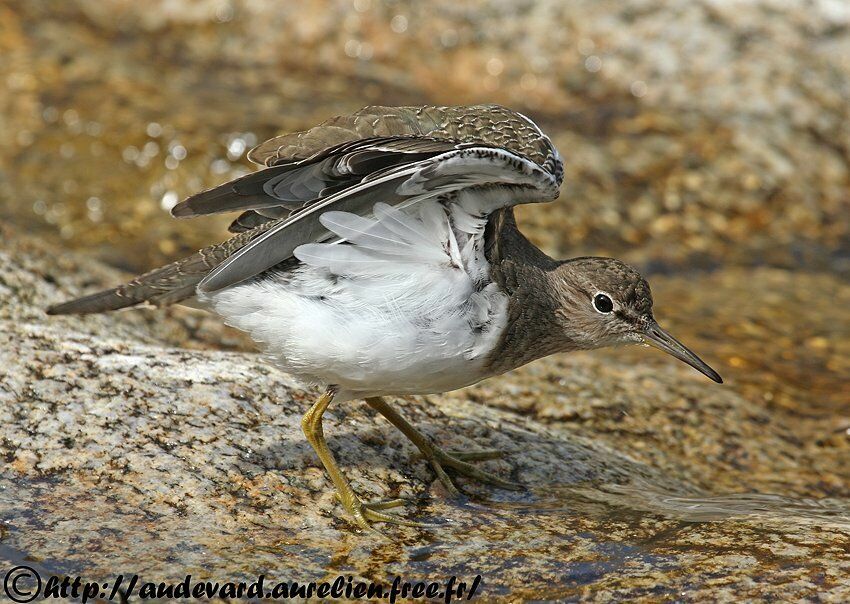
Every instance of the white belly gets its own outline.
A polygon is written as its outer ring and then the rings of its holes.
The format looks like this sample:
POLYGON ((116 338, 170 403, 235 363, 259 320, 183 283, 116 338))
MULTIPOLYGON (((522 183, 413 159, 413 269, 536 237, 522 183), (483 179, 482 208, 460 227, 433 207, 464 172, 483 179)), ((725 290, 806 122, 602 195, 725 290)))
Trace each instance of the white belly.
POLYGON ((482 244, 487 215, 465 210, 466 206, 479 207, 483 198, 470 195, 450 205, 450 210, 437 201, 423 202, 405 212, 377 203, 372 217, 365 217, 339 212, 325 212, 321 223, 346 242, 304 244, 294 251, 301 264, 294 270, 218 291, 203 298, 230 324, 245 331, 262 344, 277 366, 289 373, 315 383, 340 386, 342 396, 364 396, 388 394, 424 394, 458 389, 487 377, 486 358, 495 347, 507 322, 507 298, 491 280, 482 244))
POLYGON ((229 324, 247 332, 262 345, 275 364, 283 370, 309 382, 338 386, 353 397, 444 392, 466 386, 487 377, 483 362, 497 342, 505 323, 507 299, 493 283, 473 294, 444 277, 444 273, 429 276, 426 271, 353 280, 335 279, 320 269, 303 265, 293 273, 277 279, 240 285, 212 294, 207 300, 229 324))

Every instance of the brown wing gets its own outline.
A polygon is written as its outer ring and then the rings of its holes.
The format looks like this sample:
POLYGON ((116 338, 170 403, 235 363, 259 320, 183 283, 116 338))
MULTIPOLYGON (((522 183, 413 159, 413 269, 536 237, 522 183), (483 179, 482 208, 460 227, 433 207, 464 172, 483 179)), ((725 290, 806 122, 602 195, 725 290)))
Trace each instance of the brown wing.
POLYGON ((279 136, 259 145, 249 153, 249 158, 267 168, 192 196, 175 206, 172 211, 173 216, 185 218, 208 214, 236 211, 244 212, 231 226, 231 231, 240 232, 269 220, 287 217, 309 204, 362 182, 365 178, 392 168, 426 159, 451 150, 472 146, 500 148, 529 159, 551 174, 559 184, 563 175, 560 157, 550 141, 532 121, 518 113, 497 105, 474 106, 367 107, 351 115, 336 117, 306 131, 279 136))
MULTIPOLYGON (((243 211, 230 228, 241 233, 226 242, 205 248, 194 255, 148 273, 122 286, 52 307, 51 314, 86 313, 117 309, 145 302, 167 305, 193 296, 198 290, 214 291, 259 274, 292 258, 292 250, 300 244, 325 239, 328 235, 318 218, 327 209, 364 213, 377 201, 397 205, 440 196, 449 196, 465 188, 495 187, 503 189, 502 205, 554 200, 564 173, 560 158, 549 139, 526 117, 499 106, 483 105, 466 107, 368 107, 352 115, 335 118, 305 132, 278 137, 256 147, 249 157, 269 167, 186 199, 174 208, 173 215, 187 217, 226 211, 243 211)), ((487 214, 501 206, 480 209, 487 214)))
POLYGON ((321 224, 320 215, 329 210, 368 215, 376 202, 403 207, 430 199, 440 199, 447 203, 455 202, 458 192, 465 190, 483 191, 474 197, 478 205, 473 212, 482 218, 502 208, 518 204, 550 201, 557 198, 559 183, 551 173, 528 159, 501 148, 471 146, 450 151, 420 161, 400 165, 369 176, 358 183, 309 204, 291 216, 274 222, 272 227, 227 258, 198 284, 198 292, 214 292, 255 276, 292 257, 294 250, 302 244, 326 240, 332 234, 321 224))
POLYGON ((245 226, 288 216, 309 204, 350 187, 394 167, 417 162, 463 146, 454 142, 427 138, 392 137, 388 138, 372 138, 346 142, 323 150, 318 154, 300 162, 282 163, 239 178, 190 197, 173 207, 172 213, 175 217, 186 218, 209 214, 237 211, 247 211, 231 226, 231 230, 244 230, 245 226))
POLYGON ((220 243, 209 246, 189 256, 141 275, 122 285, 50 307, 46 312, 51 315, 70 314, 87 314, 121 309, 143 303, 159 306, 163 306, 181 301, 195 296, 198 283, 213 269, 223 261, 274 225, 274 222, 268 222, 251 231, 240 234, 220 243))
POLYGON ((306 131, 279 136, 262 143, 250 151, 248 157, 256 163, 267 166, 300 161, 314 156, 329 148, 355 140, 378 137, 426 137, 455 142, 503 148, 528 158, 554 174, 558 156, 548 137, 542 133, 538 126, 524 115, 501 106, 492 104, 467 106, 428 106, 400 107, 368 106, 350 115, 334 117, 306 131))

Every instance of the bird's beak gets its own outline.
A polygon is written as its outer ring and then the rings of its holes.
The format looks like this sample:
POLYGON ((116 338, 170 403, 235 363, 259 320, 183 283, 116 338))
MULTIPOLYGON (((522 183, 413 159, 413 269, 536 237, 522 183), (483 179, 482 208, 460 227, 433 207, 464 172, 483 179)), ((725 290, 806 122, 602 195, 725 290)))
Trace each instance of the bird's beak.
POLYGON ((699 357, 680 342, 664 330, 654 321, 644 330, 643 334, 647 342, 652 345, 693 367, 717 383, 722 383, 722 379, 720 375, 703 361, 699 357))

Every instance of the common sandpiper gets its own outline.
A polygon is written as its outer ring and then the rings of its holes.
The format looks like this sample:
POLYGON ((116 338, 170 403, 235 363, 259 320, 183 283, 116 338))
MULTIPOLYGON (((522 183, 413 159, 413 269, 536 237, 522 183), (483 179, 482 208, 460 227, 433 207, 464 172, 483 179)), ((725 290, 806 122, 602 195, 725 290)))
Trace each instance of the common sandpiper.
POLYGON ((563 160, 549 139, 531 119, 501 106, 367 107, 353 114, 336 117, 306 131, 273 138, 252 150, 248 156, 263 169, 187 198, 172 209, 173 216, 183 218, 234 211, 242 212, 229 227, 235 236, 114 288, 51 307, 49 314, 86 314, 145 304, 187 303, 213 311, 257 341, 280 369, 325 390, 303 417, 302 428, 333 482, 342 505, 359 526, 370 531, 375 522, 414 523, 388 511, 404 501, 363 502, 352 489, 325 442, 321 418, 330 403, 362 398, 413 441, 450 493, 459 492, 445 470, 508 489, 516 485, 469 463, 498 455, 493 451, 449 452, 433 443, 387 403, 386 397, 447 392, 464 387, 551 354, 628 343, 651 343, 720 383, 720 375, 658 325, 653 316, 650 286, 636 270, 613 258, 590 257, 555 261, 529 242, 517 228, 512 206, 555 200, 563 177, 563 160))

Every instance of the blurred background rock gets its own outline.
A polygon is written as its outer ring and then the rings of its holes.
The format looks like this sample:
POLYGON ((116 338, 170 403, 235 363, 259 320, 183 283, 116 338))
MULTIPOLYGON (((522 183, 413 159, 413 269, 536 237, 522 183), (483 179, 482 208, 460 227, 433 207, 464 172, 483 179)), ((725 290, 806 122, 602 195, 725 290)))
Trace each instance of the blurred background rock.
POLYGON ((174 222, 166 210, 185 195, 251 170, 244 154, 257 141, 372 104, 449 104, 497 102, 529 114, 551 134, 566 159, 566 180, 559 203, 521 209, 521 219, 535 240, 555 255, 607 254, 620 256, 652 272, 733 265, 765 265, 850 274, 850 4, 840 0, 732 2, 719 0, 433 1, 333 0, 285 3, 256 0, 25 0, 1 0, 0 11, 0 217, 13 225, 88 251, 121 268, 141 271, 225 236, 226 219, 174 222))

